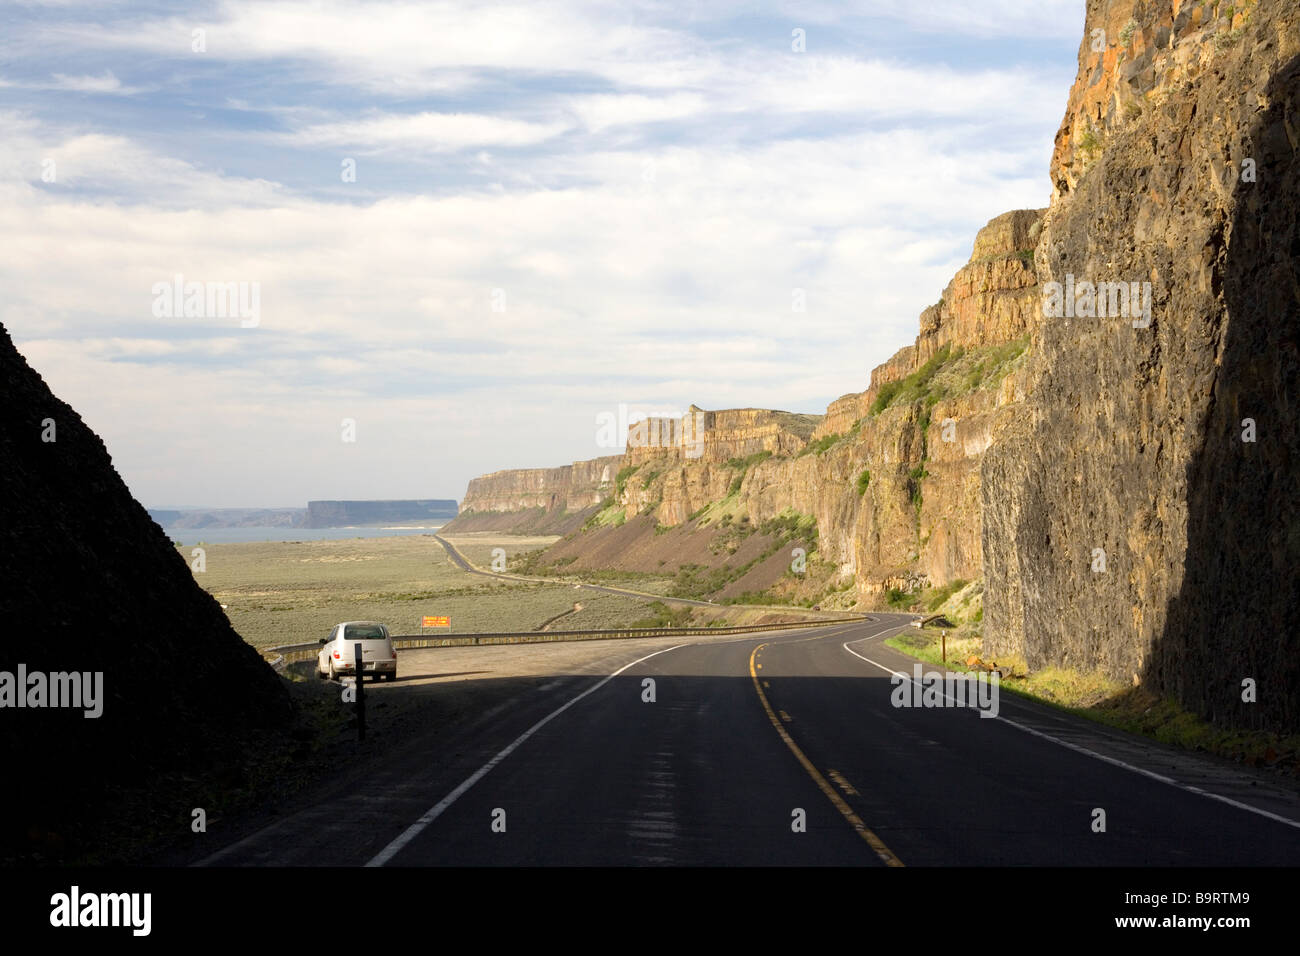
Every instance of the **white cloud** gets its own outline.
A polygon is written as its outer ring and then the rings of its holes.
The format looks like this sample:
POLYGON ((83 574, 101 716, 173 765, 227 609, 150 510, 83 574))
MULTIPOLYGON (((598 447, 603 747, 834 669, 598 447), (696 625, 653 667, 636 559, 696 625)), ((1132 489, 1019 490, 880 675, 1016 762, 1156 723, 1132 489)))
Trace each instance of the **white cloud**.
POLYGON ((138 87, 124 86, 111 70, 105 70, 102 75, 71 75, 60 73, 54 73, 49 81, 26 81, 10 80, 0 77, 0 87, 41 91, 59 91, 121 95, 132 95, 153 91, 153 87, 142 86, 138 87))
POLYGON ((630 24, 617 7, 579 4, 547 6, 525 3, 484 3, 467 6, 445 3, 278 0, 218 4, 215 16, 147 18, 124 24, 46 27, 42 33, 44 42, 96 49, 140 49, 166 56, 201 56, 237 60, 300 60, 329 66, 322 76, 342 85, 361 84, 372 90, 406 94, 423 90, 455 89, 465 82, 467 70, 556 71, 622 69, 631 61, 644 73, 680 54, 689 41, 676 31, 630 24), (191 54, 191 30, 206 29, 206 53, 191 54))
MULTIPOLYGON (((1082 34, 1086 0, 993 0, 928 0, 924 3, 901 3, 896 0, 777 0, 770 8, 789 19, 793 25, 813 23, 839 27, 856 17, 892 20, 924 33, 981 38, 1003 37, 1077 40, 1082 34)), ((753 11, 751 6, 738 0, 709 4, 715 17, 753 11)), ((813 32, 808 35, 808 50, 815 50, 819 39, 813 32)))
POLYGON ((358 146, 363 152, 405 149, 427 152, 448 152, 465 148, 526 146, 541 143, 563 133, 567 127, 560 123, 534 123, 485 115, 424 113, 410 115, 388 114, 359 119, 309 125, 284 136, 287 141, 302 145, 358 146))
POLYGON ((635 94, 602 94, 574 97, 569 105, 589 131, 598 132, 612 126, 663 121, 698 115, 706 109, 707 99, 696 93, 679 93, 658 97, 635 94))
POLYGON ((891 0, 875 0, 867 5, 871 11, 899 19, 909 26, 923 31, 973 35, 979 37, 1063 38, 1076 41, 1082 34, 1086 0, 1036 0, 1032 3, 1025 3, 1021 0, 983 0, 973 3, 968 0, 930 0, 925 5, 896 3, 891 0))
POLYGON ((996 110, 999 122, 1041 115, 1047 110, 1059 110, 1060 92, 1043 86, 1041 79, 1022 69, 959 71, 941 65, 916 66, 875 60, 860 60, 839 56, 788 56, 756 64, 737 84, 737 95, 750 105, 793 113, 838 111, 852 114, 857 118, 888 117, 919 119, 926 117, 954 117, 975 119, 996 110))
MULTIPOLYGON (((969 251, 975 226, 1005 209, 1033 203, 1046 185, 1007 178, 1020 158, 994 149, 971 149, 969 131, 955 126, 942 136, 900 132, 740 147, 669 148, 656 153, 656 179, 645 182, 639 157, 614 152, 544 160, 577 169, 584 187, 394 197, 364 204, 281 198, 265 206, 226 201, 195 209, 69 199, 22 185, 0 186, 0 231, 23 239, 0 267, 0 280, 11 292, 2 318, 59 395, 92 415, 134 488, 147 499, 235 504, 290 500, 325 468, 338 467, 337 420, 356 416, 372 441, 411 473, 452 476, 436 492, 455 495, 471 475, 503 466, 506 450, 539 464, 598 454, 591 423, 596 410, 629 403, 773 406, 815 412, 840 393, 864 387, 869 369, 915 335, 917 312, 932 301, 969 251), (156 319, 150 314, 151 286, 180 272, 189 280, 260 281, 262 326, 246 330, 230 319, 156 319), (238 448, 206 446, 187 468, 164 436, 180 422, 207 435, 238 434, 238 448), (249 482, 220 456, 256 452, 260 479, 249 482), (791 312, 793 287, 806 289, 808 312, 791 312), (506 312, 491 311, 492 289, 506 291, 506 312), (472 422, 512 422, 478 435, 472 422)), ((385 478, 365 494, 414 495, 412 484, 385 478)), ((191 170, 199 190, 208 174, 191 170)))
MULTIPOLYGON (((99 56, 134 57, 172 72, 185 104, 139 134, 26 112, 0 112, 0 231, 12 240, 0 264, 0 318, 49 383, 103 434, 119 467, 143 500, 235 505, 286 504, 312 497, 459 496, 469 476, 502 467, 554 464, 607 452, 594 445, 594 414, 622 403, 663 408, 765 406, 820 413, 829 399, 865 387, 870 369, 915 336, 917 318, 968 256, 976 228, 1001 211, 1047 201, 1046 166, 1065 88, 1019 66, 964 70, 890 58, 886 41, 858 57, 818 49, 819 8, 768 6, 773 35, 690 34, 690 23, 752 15, 742 6, 537 5, 273 0, 218 3, 208 15, 51 26, 3 40, 6 51, 95 50, 93 68, 71 57, 53 85, 109 94, 126 90, 99 56), (243 330, 236 320, 154 318, 151 287, 179 273, 188 281, 259 282, 262 324, 243 330), (341 185, 334 150, 382 155, 359 184, 341 185), (808 55, 789 52, 785 15, 810 26, 808 55), (339 442, 340 418, 358 419, 358 445, 339 442), (207 28, 208 53, 190 53, 190 30, 207 28), (240 83, 194 84, 194 66, 240 83), (805 292, 808 311, 792 312, 792 289, 805 292), (504 291, 506 311, 492 310, 494 289, 504 291), (59 171, 53 183, 41 178, 47 160, 59 171)), ((937 0, 935 19, 970 37, 1028 28, 1040 15, 994 0, 967 13, 937 0)), ((897 3, 856 8, 878 19, 923 17, 897 3)))
POLYGON ((23 192, 40 183, 50 190, 66 190, 71 187, 101 190, 124 202, 143 201, 154 207, 210 208, 227 205, 258 205, 284 200, 274 182, 228 176, 146 148, 122 135, 80 131, 46 124, 26 113, 0 110, 0 176, 11 184, 9 188, 23 192))
POLYGON ((114 74, 110 71, 106 70, 102 76, 72 76, 59 73, 53 74, 52 88, 79 92, 127 94, 141 92, 143 88, 124 87, 114 74))

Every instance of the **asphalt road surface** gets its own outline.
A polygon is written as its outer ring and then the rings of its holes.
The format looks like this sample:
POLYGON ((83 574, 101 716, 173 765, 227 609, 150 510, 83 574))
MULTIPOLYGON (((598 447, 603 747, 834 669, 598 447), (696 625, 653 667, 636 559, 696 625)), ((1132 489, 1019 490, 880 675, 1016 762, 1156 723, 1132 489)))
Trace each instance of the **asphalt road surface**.
POLYGON ((1300 861, 1300 802, 1294 788, 1208 758, 1187 755, 1000 693, 996 719, 958 706, 894 706, 895 697, 916 685, 891 683, 891 671, 912 674, 915 661, 882 645, 912 616, 878 614, 871 621, 742 637, 612 644, 593 649, 590 667, 574 667, 571 649, 565 673, 540 685, 523 683, 505 702, 442 733, 414 734, 384 765, 319 802, 267 822, 263 828, 201 861, 204 865, 904 865, 1293 865, 1300 861))

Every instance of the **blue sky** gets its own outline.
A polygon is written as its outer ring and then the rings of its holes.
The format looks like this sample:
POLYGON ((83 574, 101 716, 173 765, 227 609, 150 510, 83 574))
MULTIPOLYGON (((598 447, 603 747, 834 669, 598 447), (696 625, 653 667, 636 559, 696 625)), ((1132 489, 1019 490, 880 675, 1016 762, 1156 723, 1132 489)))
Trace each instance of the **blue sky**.
POLYGON ((820 413, 831 398, 866 387, 870 370, 914 337, 918 312, 937 299, 985 221, 1009 209, 1047 205, 1049 160, 1083 32, 1083 0, 825 4, 264 2, 177 5, 74 1, 0 5, 0 222, 9 240, 0 269, 0 317, 30 362, 104 439, 130 489, 147 505, 291 506, 313 498, 461 497, 469 477, 499 468, 545 466, 616 452, 595 443, 600 413, 759 406, 820 413), (181 274, 186 282, 257 285, 256 325, 225 315, 159 316, 155 287, 181 274))

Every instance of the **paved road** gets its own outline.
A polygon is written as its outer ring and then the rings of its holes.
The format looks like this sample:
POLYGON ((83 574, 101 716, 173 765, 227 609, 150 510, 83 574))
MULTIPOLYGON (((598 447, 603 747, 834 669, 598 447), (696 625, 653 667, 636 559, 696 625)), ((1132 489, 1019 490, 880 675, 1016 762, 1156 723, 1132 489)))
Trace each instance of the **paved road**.
POLYGON ((1300 807, 1295 792, 1214 761, 1188 756, 1001 694, 996 720, 960 707, 895 707, 890 671, 911 672, 914 661, 882 645, 911 615, 881 615, 867 622, 671 646, 607 647, 591 668, 523 689, 507 705, 438 738, 417 739, 377 772, 320 805, 287 816, 205 862, 210 864, 483 865, 573 864, 928 865, 1293 865, 1300 862, 1300 807), (1099 810, 1105 811, 1105 832, 1094 832, 1099 810))

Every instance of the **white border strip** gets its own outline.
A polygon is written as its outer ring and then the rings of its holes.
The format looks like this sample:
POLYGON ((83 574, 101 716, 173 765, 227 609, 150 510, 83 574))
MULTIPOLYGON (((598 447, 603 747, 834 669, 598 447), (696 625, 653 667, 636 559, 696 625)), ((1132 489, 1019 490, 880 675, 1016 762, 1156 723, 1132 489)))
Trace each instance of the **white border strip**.
POLYGON ((365 867, 382 867, 430 824, 449 808, 454 802, 546 724, 584 698, 598 690, 615 677, 632 667, 658 655, 689 645, 680 644, 653 653, 625 665, 564 704, 540 720, 492 758, 439 802, 433 806, 367 863, 365 867))
MULTIPOLYGON (((1216 793, 1184 783, 1174 779, 1096 752, 1081 746, 1058 738, 1000 715, 995 717, 1020 730, 1101 761, 1191 793, 1206 797, 1295 828, 1300 830, 1300 822, 1216 793)), ((912 676, 892 669, 860 654, 849 647, 847 642, 842 645, 844 649, 854 656, 888 673, 916 683, 912 676)))

